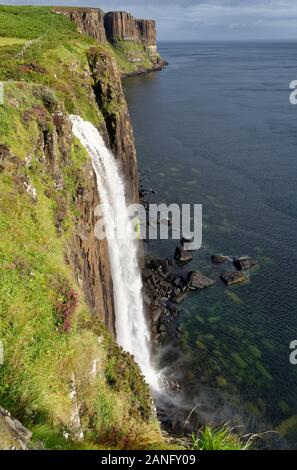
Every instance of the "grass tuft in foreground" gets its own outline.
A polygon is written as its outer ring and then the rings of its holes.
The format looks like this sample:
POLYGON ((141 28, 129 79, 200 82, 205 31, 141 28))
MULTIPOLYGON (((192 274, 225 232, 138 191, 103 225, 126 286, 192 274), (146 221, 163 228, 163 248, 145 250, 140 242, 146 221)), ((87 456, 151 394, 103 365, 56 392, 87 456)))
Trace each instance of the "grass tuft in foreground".
POLYGON ((222 427, 212 427, 208 425, 199 430, 197 434, 192 434, 192 449, 195 450, 248 450, 251 446, 251 438, 246 440, 233 432, 235 431, 226 424, 222 427))

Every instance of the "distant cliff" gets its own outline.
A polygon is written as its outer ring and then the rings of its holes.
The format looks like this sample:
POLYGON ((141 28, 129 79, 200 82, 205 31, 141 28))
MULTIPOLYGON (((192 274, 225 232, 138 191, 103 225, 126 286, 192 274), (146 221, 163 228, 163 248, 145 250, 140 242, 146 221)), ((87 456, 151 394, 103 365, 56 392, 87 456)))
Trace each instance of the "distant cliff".
POLYGON ((132 69, 127 72, 143 71, 162 67, 166 64, 159 56, 157 48, 157 41, 156 24, 154 20, 136 19, 129 13, 122 11, 112 11, 105 14, 99 9, 87 8, 77 8, 55 7, 55 11, 67 16, 78 25, 78 28, 81 33, 97 39, 101 42, 110 42, 129 63, 133 64, 132 69))

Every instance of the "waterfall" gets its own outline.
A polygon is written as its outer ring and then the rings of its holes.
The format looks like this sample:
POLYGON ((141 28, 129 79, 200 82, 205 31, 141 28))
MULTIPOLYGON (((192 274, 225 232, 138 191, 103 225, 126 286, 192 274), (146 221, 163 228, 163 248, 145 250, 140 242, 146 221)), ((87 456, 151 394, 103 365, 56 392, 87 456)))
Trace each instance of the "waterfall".
POLYGON ((158 377, 150 362, 150 332, 146 321, 142 296, 142 284, 137 255, 137 242, 131 235, 134 229, 128 210, 125 195, 125 185, 114 156, 106 146, 103 139, 97 129, 90 123, 77 116, 70 116, 73 126, 73 132, 90 155, 97 180, 97 187, 101 203, 102 213, 108 245, 109 257, 113 282, 117 342, 126 351, 133 355, 139 365, 146 380, 153 388, 158 388, 158 377), (119 233, 119 225, 126 228, 127 237, 119 233))

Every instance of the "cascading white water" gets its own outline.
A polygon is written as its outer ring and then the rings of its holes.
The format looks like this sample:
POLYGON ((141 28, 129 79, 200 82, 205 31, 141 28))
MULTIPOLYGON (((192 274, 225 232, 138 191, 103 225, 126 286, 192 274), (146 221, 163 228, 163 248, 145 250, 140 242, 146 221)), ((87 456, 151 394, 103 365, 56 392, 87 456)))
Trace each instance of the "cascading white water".
POLYGON ((137 257, 137 242, 131 235, 134 229, 130 219, 125 196, 125 186, 114 156, 106 146, 103 139, 97 129, 89 122, 85 121, 78 116, 70 116, 73 126, 73 132, 90 155, 97 180, 97 186, 102 208, 102 213, 108 245, 110 263, 113 282, 117 340, 118 344, 122 346, 124 350, 132 354, 139 365, 148 383, 154 388, 158 389, 158 377, 150 361, 150 349, 149 345, 150 335, 145 316, 142 294, 142 282, 137 257), (123 233, 119 233, 119 227, 126 227, 127 236, 123 237, 123 233))

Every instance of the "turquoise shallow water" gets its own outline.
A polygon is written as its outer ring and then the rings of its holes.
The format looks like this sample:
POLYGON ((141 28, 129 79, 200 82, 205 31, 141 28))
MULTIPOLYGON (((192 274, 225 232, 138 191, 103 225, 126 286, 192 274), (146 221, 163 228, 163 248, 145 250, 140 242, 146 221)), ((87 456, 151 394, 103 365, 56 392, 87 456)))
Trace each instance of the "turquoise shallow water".
MULTIPOLYGON (((186 402, 193 404, 199 403, 199 417, 220 422, 229 420, 248 429, 265 430, 278 429, 286 440, 277 445, 297 447, 297 367, 289 363, 289 343, 297 337, 296 285, 297 175, 297 108, 289 104, 289 83, 297 77, 297 56, 295 43, 195 44, 162 43, 160 47, 162 56, 171 64, 163 72, 127 79, 124 84, 135 132, 139 163, 144 185, 157 190, 151 199, 157 202, 203 203, 203 247, 195 253, 189 269, 198 269, 218 279, 222 268, 211 264, 210 255, 221 252, 228 255, 248 254, 257 257, 261 267, 252 272, 248 284, 228 289, 218 280, 215 287, 189 296, 182 306, 181 320, 182 338, 172 345, 172 355, 164 354, 160 362, 173 371, 181 370, 186 402)), ((146 245, 151 252, 165 256, 173 256, 176 241, 162 241, 146 245)), ((276 445, 274 437, 267 445, 276 445)))

